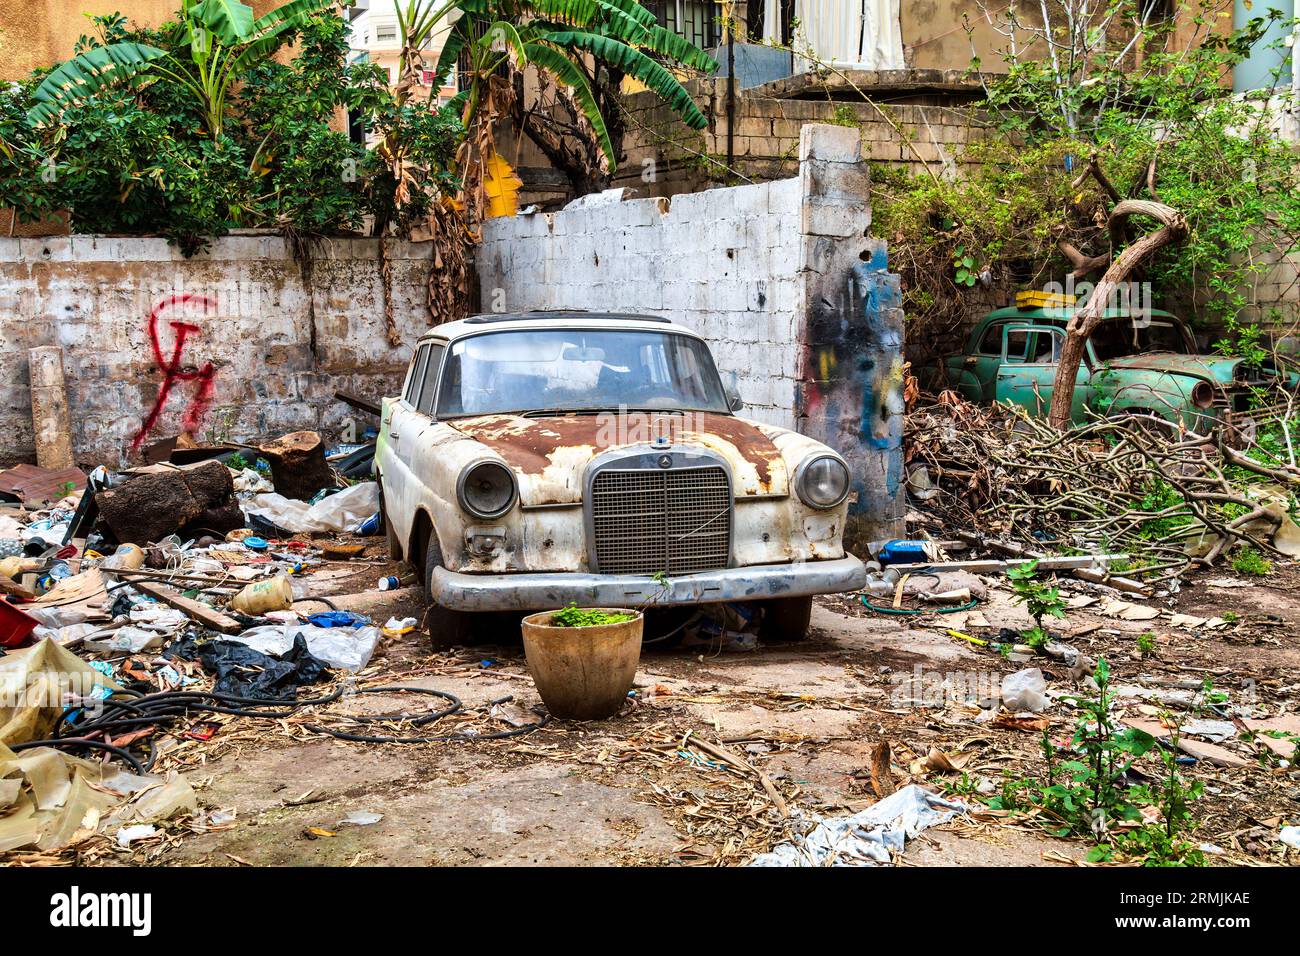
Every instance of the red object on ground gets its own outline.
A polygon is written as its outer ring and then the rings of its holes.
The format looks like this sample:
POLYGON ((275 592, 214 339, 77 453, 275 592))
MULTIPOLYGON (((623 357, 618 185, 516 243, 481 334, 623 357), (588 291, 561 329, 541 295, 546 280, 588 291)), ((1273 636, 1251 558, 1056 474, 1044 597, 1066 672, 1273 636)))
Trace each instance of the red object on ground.
POLYGON ((7 601, 0 599, 0 646, 10 648, 16 648, 25 641, 30 634, 39 624, 38 620, 7 601))

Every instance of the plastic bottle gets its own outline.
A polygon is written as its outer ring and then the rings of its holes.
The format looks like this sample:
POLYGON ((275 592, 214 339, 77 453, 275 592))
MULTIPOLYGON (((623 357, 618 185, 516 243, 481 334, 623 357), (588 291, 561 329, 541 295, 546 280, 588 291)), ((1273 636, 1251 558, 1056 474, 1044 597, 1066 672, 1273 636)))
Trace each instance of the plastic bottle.
POLYGON ((295 599, 292 583, 287 575, 280 574, 273 578, 247 585, 230 600, 229 606, 232 610, 252 616, 260 615, 272 611, 289 610, 295 599))
POLYGON ((138 545, 128 543, 120 545, 113 554, 103 560, 101 567, 107 570, 136 570, 143 566, 145 559, 145 553, 138 545))

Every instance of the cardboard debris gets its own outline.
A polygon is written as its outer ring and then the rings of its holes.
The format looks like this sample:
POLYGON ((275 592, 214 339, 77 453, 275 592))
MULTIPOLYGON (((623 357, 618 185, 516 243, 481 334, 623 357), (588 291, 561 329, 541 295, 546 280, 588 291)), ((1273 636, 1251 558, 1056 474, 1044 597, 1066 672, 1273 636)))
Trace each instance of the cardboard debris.
POLYGON ((1295 757, 1297 746, 1300 746, 1300 714, 1285 714, 1262 720, 1244 719, 1246 727, 1257 734, 1256 742, 1267 747, 1279 756, 1289 760, 1295 757), (1291 734, 1295 738, 1269 736, 1269 732, 1291 734))
POLYGON ((66 615, 76 610, 87 612, 84 619, 107 618, 104 609, 108 599, 106 588, 101 571, 97 568, 92 568, 58 582, 55 586, 31 603, 34 608, 57 608, 66 615))
MULTIPOLYGON (((1186 734, 1180 734, 1178 741, 1178 749, 1184 753, 1217 766, 1228 768, 1241 768, 1250 766, 1249 760, 1219 745, 1189 738, 1186 734)), ((1126 718, 1124 723, 1129 726, 1146 732, 1160 739, 1169 739, 1172 735, 1172 729, 1159 720, 1146 720, 1134 718, 1126 718)))
POLYGON ((1102 612, 1108 616, 1133 621, 1149 621, 1160 617, 1162 613, 1160 609, 1121 600, 1106 601, 1102 608, 1102 612))

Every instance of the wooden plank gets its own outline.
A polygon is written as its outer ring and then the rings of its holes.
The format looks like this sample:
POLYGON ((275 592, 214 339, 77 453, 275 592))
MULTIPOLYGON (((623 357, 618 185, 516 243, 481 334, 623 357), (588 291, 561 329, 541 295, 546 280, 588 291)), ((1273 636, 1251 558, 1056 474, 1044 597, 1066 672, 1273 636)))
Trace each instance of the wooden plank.
POLYGON ((358 410, 372 415, 378 417, 381 415, 382 410, 380 405, 342 391, 335 391, 334 396, 337 400, 341 401, 358 410))
POLYGON ((180 610, 193 620, 206 627, 226 633, 240 633, 245 627, 234 619, 201 602, 193 600, 157 582, 143 581, 135 581, 132 585, 136 590, 180 610))
MULTIPOLYGON (((1073 577, 1093 583, 1106 585, 1120 591, 1149 597, 1153 591, 1152 587, 1135 579, 1113 575, 1093 568, 1077 568, 1070 571, 1073 577)), ((980 536, 961 532, 961 536, 977 547, 989 547, 999 552, 1019 557, 1045 559, 1044 554, 1013 543, 996 541, 987 541, 980 536)), ((1119 560, 1121 556, 1108 556, 1110 560, 1119 560)))
POLYGON ((17 597, 26 600, 33 600, 37 597, 34 592, 15 581, 0 573, 0 594, 4 594, 17 597))

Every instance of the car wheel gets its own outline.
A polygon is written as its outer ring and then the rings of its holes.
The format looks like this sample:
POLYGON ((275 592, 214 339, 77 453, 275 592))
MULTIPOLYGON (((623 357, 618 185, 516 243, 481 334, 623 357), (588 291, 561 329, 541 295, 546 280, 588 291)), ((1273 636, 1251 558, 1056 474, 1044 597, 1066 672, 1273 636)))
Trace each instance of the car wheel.
POLYGON ((425 615, 425 622, 429 627, 431 648, 435 651, 445 651, 452 647, 469 643, 472 633, 473 615, 444 607, 433 601, 432 577, 435 569, 443 566, 443 560, 435 532, 431 532, 424 563, 424 586, 429 602, 425 615))
POLYGON ((759 640, 766 643, 801 641, 807 638, 812 607, 812 598, 810 596, 767 601, 763 602, 763 614, 759 629, 759 640))

